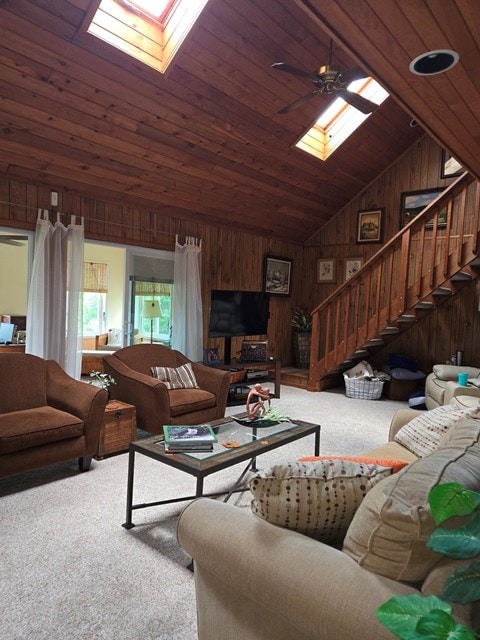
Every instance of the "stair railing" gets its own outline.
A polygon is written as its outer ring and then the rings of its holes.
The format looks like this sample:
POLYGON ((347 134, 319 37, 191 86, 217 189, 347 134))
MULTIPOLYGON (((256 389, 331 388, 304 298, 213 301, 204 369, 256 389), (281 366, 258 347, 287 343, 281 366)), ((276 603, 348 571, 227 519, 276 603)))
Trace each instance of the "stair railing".
POLYGON ((480 185, 469 173, 464 173, 391 239, 350 278, 317 307, 312 312, 312 340, 308 389, 319 390, 323 387, 320 380, 331 373, 348 367, 369 343, 373 344, 389 333, 401 331, 416 317, 417 309, 434 303, 445 290, 445 283, 475 259, 478 250, 480 231, 480 185))

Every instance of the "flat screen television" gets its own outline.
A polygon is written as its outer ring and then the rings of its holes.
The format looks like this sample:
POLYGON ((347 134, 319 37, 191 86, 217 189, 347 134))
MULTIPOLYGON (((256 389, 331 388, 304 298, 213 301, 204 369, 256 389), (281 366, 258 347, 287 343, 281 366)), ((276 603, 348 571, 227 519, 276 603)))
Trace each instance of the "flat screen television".
POLYGON ((270 294, 265 292, 251 291, 221 290, 211 290, 209 326, 208 337, 225 337, 224 362, 230 364, 231 354, 231 337, 259 336, 267 334, 269 314, 269 306, 270 294))

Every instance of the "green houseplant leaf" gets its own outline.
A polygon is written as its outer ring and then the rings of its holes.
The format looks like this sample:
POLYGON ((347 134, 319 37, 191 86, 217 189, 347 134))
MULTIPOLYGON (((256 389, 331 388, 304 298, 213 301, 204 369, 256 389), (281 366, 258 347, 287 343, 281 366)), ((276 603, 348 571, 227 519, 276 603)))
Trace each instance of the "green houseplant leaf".
POLYGON ((430 612, 420 619, 416 627, 417 637, 427 640, 475 640, 476 636, 473 632, 463 625, 457 624, 447 612, 437 609, 430 612))
POLYGON ((445 483, 438 486, 431 490, 429 497, 429 505, 436 524, 438 525, 453 516, 465 516, 470 514, 480 507, 480 494, 474 492, 464 488, 463 486, 457 483, 445 483))
POLYGON ((463 568, 457 568, 455 571, 447 580, 446 586, 442 596, 450 601, 463 604, 480 600, 480 562, 474 562, 469 567, 463 568))
POLYGON ((421 619, 431 611, 436 610, 440 610, 449 615, 451 614, 451 606, 446 602, 435 596, 431 596, 424 598, 417 594, 407 596, 398 596, 391 598, 377 609, 376 614, 377 618, 393 633, 402 640, 415 640, 422 637, 416 630, 418 624, 421 619))
POLYGON ((427 546, 437 552, 449 557, 458 559, 471 558, 480 554, 480 511, 472 515, 468 523, 457 529, 450 529, 438 528, 430 536, 427 546))

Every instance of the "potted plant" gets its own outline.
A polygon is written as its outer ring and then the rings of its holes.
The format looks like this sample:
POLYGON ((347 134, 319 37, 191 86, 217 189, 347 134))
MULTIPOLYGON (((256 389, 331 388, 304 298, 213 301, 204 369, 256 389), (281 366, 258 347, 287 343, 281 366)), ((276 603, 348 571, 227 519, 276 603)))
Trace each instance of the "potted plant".
POLYGON ((296 306, 293 313, 291 324, 293 328, 293 348, 295 363, 299 369, 309 368, 310 360, 311 337, 312 323, 311 315, 303 306, 296 306))
MULTIPOLYGON (((458 569, 448 578, 441 597, 432 596, 424 597, 417 595, 392 597, 375 611, 378 618, 394 635, 402 640, 476 640, 479 636, 471 629, 456 622, 451 615, 452 609, 448 601, 463 604, 480 601, 480 560, 472 562, 468 567, 458 569)), ((437 525, 454 516, 469 516, 468 522, 456 529, 437 528, 430 537, 427 546, 446 556, 459 559, 478 558, 480 554, 480 493, 466 489, 457 483, 447 483, 436 487, 430 492, 429 503, 433 517, 437 525)))

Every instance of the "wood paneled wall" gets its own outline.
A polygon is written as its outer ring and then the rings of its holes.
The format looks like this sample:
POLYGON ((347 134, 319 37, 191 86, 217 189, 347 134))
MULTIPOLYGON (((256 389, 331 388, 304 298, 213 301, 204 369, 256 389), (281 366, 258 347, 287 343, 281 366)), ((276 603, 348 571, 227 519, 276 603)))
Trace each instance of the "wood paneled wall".
MULTIPOLYGON (((0 177, 0 225, 20 229, 35 229, 38 207, 50 209, 50 190, 56 190, 59 196, 58 210, 68 215, 62 217, 62 222, 68 224, 70 214, 84 216, 85 234, 87 239, 141 246, 174 251, 176 233, 181 243, 187 235, 202 238, 202 295, 204 303, 204 345, 211 347, 217 345, 223 355, 223 339, 207 339, 210 289, 262 290, 263 282, 264 259, 266 255, 279 256, 293 260, 291 296, 271 296, 268 338, 270 354, 288 364, 291 360, 291 324, 292 308, 301 289, 303 252, 301 246, 254 235, 240 230, 234 224, 230 227, 198 224, 169 215, 168 210, 148 210, 124 205, 120 202, 108 202, 85 196, 67 189, 63 190, 57 185, 50 187, 0 177)), ((232 340, 232 352, 240 351, 242 338, 232 340)))
MULTIPOLYGON (((285 365, 291 364, 291 319, 293 307, 300 304, 312 309, 328 296, 344 279, 344 258, 353 257, 370 258, 381 245, 356 245, 358 210, 385 207, 384 239, 388 241, 399 229, 401 192, 447 185, 453 180, 440 179, 441 148, 427 136, 423 136, 397 161, 314 235, 305 247, 241 231, 235 226, 211 226, 173 217, 167 209, 154 210, 127 206, 119 202, 98 200, 58 186, 49 187, 0 177, 0 225, 23 229, 34 229, 38 207, 49 208, 51 188, 59 193, 59 211, 84 216, 87 239, 173 250, 176 233, 181 241, 189 234, 203 239, 202 293, 204 302, 205 346, 218 346, 222 355, 223 340, 208 340, 207 336, 210 290, 214 288, 262 290, 264 259, 267 254, 293 260, 291 297, 272 296, 268 338, 270 354, 280 358, 285 365), (336 266, 336 284, 319 284, 316 277, 317 259, 334 258, 336 266)), ((476 282, 423 320, 419 325, 390 344, 387 349, 417 358, 424 370, 430 370, 433 363, 443 362, 457 349, 465 350, 465 360, 471 363, 480 363, 480 314, 478 304, 480 292, 476 282)), ((372 362, 379 363, 386 360, 386 350, 375 355, 372 362)), ((232 351, 240 351, 241 338, 233 340, 232 351)))
MULTIPOLYGON (((365 189, 361 195, 353 200, 310 239, 304 253, 304 269, 309 274, 303 283, 311 292, 310 303, 312 307, 319 304, 339 285, 344 282, 344 258, 361 257, 366 260, 373 256, 381 245, 369 244, 356 244, 358 211, 385 207, 384 240, 388 240, 399 231, 401 192, 449 185, 453 179, 440 179, 441 149, 429 136, 424 136, 417 142, 398 160, 365 189), (319 257, 335 259, 336 268, 336 284, 317 284, 316 279, 316 262, 319 257)), ((426 317, 412 329, 401 336, 370 359, 373 364, 379 365, 386 362, 388 352, 396 352, 416 358, 427 373, 435 362, 444 362, 458 349, 465 350, 465 360, 470 363, 480 363, 480 314, 478 304, 480 289, 476 281, 426 317)))

